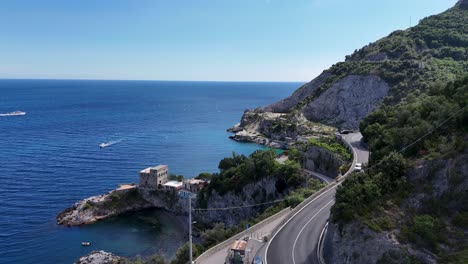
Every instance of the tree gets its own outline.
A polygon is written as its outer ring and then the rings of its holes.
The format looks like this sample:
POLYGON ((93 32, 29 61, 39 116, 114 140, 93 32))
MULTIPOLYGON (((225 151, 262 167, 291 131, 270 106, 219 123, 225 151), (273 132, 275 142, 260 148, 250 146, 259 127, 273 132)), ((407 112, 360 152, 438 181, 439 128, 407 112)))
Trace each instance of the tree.
POLYGON ((168 178, 169 178, 169 180, 173 181, 177 181, 182 182, 184 180, 184 176, 182 175, 170 174, 168 178))
POLYGON ((211 173, 203 172, 204 173, 200 173, 196 178, 197 179, 205 180, 207 181, 211 180, 212 176, 212 174, 211 173))
MULTIPOLYGON (((188 264, 189 262, 189 243, 185 243, 184 245, 179 248, 176 252, 175 258, 171 261, 171 264, 188 264)), ((200 255, 201 249, 202 247, 198 244, 193 244, 193 258, 194 258, 199 255, 200 255)))
POLYGON ((407 163, 401 154, 396 152, 393 152, 383 158, 380 162, 376 164, 374 170, 377 174, 375 177, 377 182, 381 189, 384 194, 393 192, 401 188, 406 181, 405 172, 407 167, 407 163))

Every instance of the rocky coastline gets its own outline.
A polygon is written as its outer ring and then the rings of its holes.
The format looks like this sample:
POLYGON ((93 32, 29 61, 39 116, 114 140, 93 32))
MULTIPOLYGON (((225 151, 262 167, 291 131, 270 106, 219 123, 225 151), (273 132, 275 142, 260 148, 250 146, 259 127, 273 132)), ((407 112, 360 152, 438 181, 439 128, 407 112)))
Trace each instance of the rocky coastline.
POLYGON ((271 148, 286 149, 298 142, 306 142, 309 137, 314 137, 328 135, 336 131, 336 128, 309 121, 301 114, 290 114, 270 112, 265 112, 260 109, 254 110, 246 110, 241 118, 241 122, 226 130, 234 134, 228 137, 239 142, 244 142, 260 144, 271 148))
POLYGON ((78 261, 74 263, 76 264, 113 264, 121 262, 122 258, 111 253, 100 250, 101 251, 93 251, 89 253, 89 254, 78 259, 78 261))
POLYGON ((179 199, 179 196, 174 192, 165 190, 149 191, 143 189, 139 189, 137 185, 134 185, 130 188, 118 188, 105 194, 90 197, 77 202, 72 206, 59 213, 56 218, 59 225, 71 226, 75 226, 91 224, 104 219, 130 212, 140 211, 146 209, 156 208, 163 209, 175 215, 182 215, 187 213, 186 199, 179 199))

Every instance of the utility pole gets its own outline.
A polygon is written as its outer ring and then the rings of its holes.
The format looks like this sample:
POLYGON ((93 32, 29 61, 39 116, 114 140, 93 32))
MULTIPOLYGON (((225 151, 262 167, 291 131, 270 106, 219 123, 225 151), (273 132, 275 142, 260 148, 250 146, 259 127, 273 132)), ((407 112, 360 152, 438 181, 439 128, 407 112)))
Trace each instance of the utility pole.
POLYGON ((189 207, 189 258, 190 262, 188 263, 192 264, 193 263, 192 260, 192 219, 191 198, 189 195, 188 199, 189 207))

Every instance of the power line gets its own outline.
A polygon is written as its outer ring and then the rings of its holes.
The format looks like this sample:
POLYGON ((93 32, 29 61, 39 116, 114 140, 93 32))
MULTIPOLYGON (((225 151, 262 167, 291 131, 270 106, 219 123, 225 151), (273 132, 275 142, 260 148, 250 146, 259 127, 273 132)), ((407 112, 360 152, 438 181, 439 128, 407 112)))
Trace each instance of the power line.
MULTIPOLYGON (((458 114, 459 112, 463 110, 466 106, 459 108, 455 113, 454 113, 446 119, 441 123, 422 136, 408 145, 401 149, 398 153, 401 153, 415 144, 445 124, 458 114)), ((371 166, 368 166, 367 169, 369 170, 377 166, 383 162, 382 158, 378 163, 371 166)))
POLYGON ((279 199, 273 201, 262 203, 248 205, 238 206, 229 207, 217 208, 198 208, 193 210, 198 211, 219 211, 226 210, 239 209, 243 208, 259 206, 269 204, 275 203, 286 200, 284 199, 279 199))
POLYGON ((432 133, 433 132, 442 126, 450 120, 455 116, 462 110, 466 107, 465 106, 463 107, 462 107, 457 111, 454 113, 440 124, 413 142, 400 150, 399 153, 401 153, 421 140, 432 133))

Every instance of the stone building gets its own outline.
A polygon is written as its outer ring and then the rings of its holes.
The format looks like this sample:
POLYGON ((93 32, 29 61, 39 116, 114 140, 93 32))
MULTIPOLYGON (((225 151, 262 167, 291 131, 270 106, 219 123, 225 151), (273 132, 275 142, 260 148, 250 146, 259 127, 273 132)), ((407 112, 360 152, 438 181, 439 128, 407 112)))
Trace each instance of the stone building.
POLYGON ((142 189, 151 190, 155 190, 161 188, 164 184, 168 182, 168 165, 157 165, 159 166, 149 167, 139 172, 139 188, 142 189))
POLYGON ((188 179, 184 181, 184 188, 191 192, 196 194, 197 193, 203 188, 208 185, 208 182, 204 180, 192 178, 193 179, 188 179))

